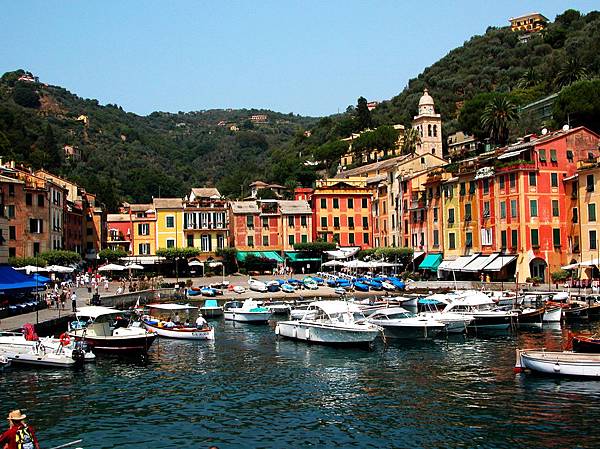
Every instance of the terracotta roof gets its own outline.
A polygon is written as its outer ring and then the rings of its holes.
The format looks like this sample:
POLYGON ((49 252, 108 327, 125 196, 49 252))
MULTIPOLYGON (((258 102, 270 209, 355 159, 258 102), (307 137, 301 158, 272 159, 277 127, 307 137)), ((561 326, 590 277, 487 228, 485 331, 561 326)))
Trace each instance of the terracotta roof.
POLYGON ((220 199, 221 195, 217 188, 192 188, 191 193, 197 198, 203 198, 220 199))
POLYGON ((252 187, 253 186, 257 186, 264 187, 268 186, 268 184, 262 181, 255 181, 249 185, 252 187))
POLYGON ((283 200, 278 202, 282 214, 311 214, 312 212, 311 208, 308 202, 304 200, 283 200))
POLYGON ((259 213, 259 209, 257 203, 254 201, 233 201, 231 204, 232 212, 241 214, 246 213, 259 213))
POLYGON ((154 209, 154 205, 150 203, 146 204, 131 204, 130 207, 131 212, 147 212, 145 211, 150 210, 154 209))
POLYGON ((130 218, 129 214, 107 214, 107 223, 116 222, 129 222, 130 218))
POLYGON ((183 208, 183 200, 180 198, 153 198, 154 209, 168 209, 183 208))
POLYGON ((381 170, 386 168, 391 167, 409 158, 411 155, 402 155, 400 156, 369 164, 358 167, 341 172, 335 177, 340 178, 345 178, 353 176, 359 176, 367 173, 372 171, 381 170))

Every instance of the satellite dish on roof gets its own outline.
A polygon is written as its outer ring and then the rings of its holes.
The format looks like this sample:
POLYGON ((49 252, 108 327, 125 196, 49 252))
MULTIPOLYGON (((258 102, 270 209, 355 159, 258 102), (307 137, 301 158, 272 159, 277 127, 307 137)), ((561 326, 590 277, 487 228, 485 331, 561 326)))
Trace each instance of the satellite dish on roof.
POLYGON ((568 131, 570 127, 568 126, 570 125, 567 124, 563 125, 562 130, 564 131, 568 131))
POLYGON ((546 135, 548 133, 548 129, 547 128, 543 128, 541 132, 543 134, 541 135, 546 135))

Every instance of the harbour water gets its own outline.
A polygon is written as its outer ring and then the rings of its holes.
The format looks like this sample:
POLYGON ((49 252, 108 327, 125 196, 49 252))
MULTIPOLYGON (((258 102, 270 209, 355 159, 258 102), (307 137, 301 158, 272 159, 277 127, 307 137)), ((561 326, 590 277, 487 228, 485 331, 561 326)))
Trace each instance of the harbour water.
POLYGON ((543 330, 475 337, 456 336, 430 342, 377 344, 373 350, 332 348, 276 339, 271 326, 241 325, 216 321, 217 333, 215 342, 186 342, 161 339, 151 350, 148 364, 99 357, 97 363, 77 371, 20 369, 12 368, 0 374, 2 413, 12 408, 25 408, 45 448, 82 438, 84 448, 205 448, 213 444, 220 448, 239 447, 281 448, 286 447, 352 447, 363 448, 462 447, 509 448, 518 447, 562 448, 600 447, 600 381, 562 380, 513 374, 514 350, 517 346, 559 349, 566 329, 547 327, 543 330))

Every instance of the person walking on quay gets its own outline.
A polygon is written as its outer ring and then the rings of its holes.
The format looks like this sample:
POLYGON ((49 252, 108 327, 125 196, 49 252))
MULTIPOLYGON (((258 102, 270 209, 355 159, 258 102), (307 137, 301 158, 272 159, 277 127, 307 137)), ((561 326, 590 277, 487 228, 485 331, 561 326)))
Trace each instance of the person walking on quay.
POLYGON ((109 282, 108 278, 105 277, 104 280, 104 287, 105 291, 108 291, 109 289, 109 282))
POLYGON ((33 429, 24 422, 26 415, 22 414, 20 410, 12 410, 7 417, 9 424, 9 429, 0 435, 0 447, 8 449, 40 449, 40 448, 37 438, 33 429))
POLYGON ((75 290, 73 290, 72 294, 71 292, 71 297, 72 311, 75 312, 76 312, 77 304, 77 296, 75 292, 75 290))

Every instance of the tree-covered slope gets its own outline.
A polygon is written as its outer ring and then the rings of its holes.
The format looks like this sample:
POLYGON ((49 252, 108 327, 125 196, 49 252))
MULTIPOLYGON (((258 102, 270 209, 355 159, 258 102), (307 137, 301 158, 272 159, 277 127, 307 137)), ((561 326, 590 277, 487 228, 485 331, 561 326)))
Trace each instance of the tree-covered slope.
POLYGON ((291 140, 314 123, 314 119, 264 110, 214 110, 175 114, 158 112, 145 116, 128 113, 116 105, 101 106, 96 100, 82 99, 63 88, 30 81, 17 81, 26 72, 20 71, 5 73, 0 83, 0 157, 36 167, 45 167, 79 182, 92 192, 97 192, 102 200, 113 210, 121 200, 148 202, 152 196, 184 196, 192 186, 217 185, 225 195, 240 195, 242 188, 255 179, 264 179, 285 183, 294 177, 295 171, 285 173, 277 180, 272 175, 273 154, 288 147, 291 140), (65 158, 63 148, 65 144, 79 148, 81 159, 65 158), (252 123, 250 116, 264 113, 268 118, 267 123, 252 123))

